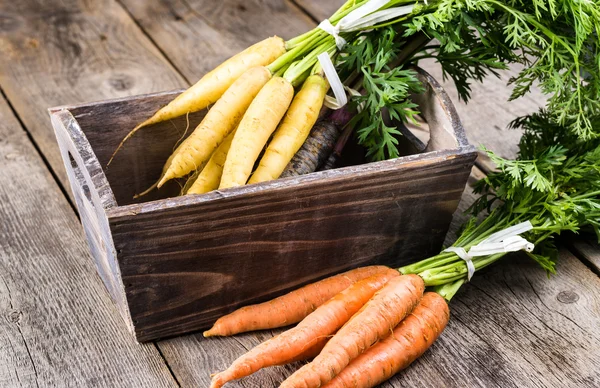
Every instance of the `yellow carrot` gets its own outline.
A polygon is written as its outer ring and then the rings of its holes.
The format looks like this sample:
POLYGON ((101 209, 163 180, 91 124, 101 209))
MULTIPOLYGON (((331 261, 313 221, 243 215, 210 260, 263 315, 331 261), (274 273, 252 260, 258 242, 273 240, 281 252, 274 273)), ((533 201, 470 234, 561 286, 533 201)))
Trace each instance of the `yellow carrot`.
POLYGON ((193 171, 198 169, 201 164, 208 160, 219 145, 235 128, 254 99, 271 77, 270 71, 263 66, 250 69, 236 80, 208 112, 202 121, 185 141, 179 151, 173 158, 158 186, 159 188, 170 179, 182 177, 193 171))
POLYGON ((246 184, 255 162, 264 146, 284 115, 290 104, 294 93, 294 89, 290 82, 281 77, 273 77, 262 89, 251 104, 241 121, 233 141, 225 163, 219 189, 229 188, 246 184))
POLYGON ((231 85, 247 70, 253 67, 268 65, 286 52, 284 40, 275 36, 259 42, 230 58, 205 75, 196 83, 164 107, 159 110, 151 117, 135 127, 121 142, 113 154, 108 164, 110 164, 115 155, 122 146, 136 131, 145 126, 168 120, 192 112, 199 111, 216 102, 231 85))
POLYGON ((249 180, 249 184, 277 179, 300 148, 308 136, 317 119, 323 104, 326 93, 329 86, 326 80, 321 75, 311 75, 304 83, 301 89, 294 98, 283 120, 275 132, 273 137, 262 158, 258 167, 249 180))
POLYGON ((195 180, 193 184, 189 188, 185 194, 202 194, 218 189, 221 178, 224 164, 233 139, 236 132, 235 129, 219 146, 195 180))

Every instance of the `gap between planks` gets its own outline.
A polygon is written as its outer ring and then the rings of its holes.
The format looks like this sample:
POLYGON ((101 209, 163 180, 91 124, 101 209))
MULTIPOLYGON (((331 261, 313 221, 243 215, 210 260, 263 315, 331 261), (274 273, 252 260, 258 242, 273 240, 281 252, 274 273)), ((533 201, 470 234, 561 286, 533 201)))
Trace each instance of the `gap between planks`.
POLYGON ((179 74, 186 83, 188 87, 194 84, 190 80, 179 68, 164 51, 161 46, 159 46, 152 36, 147 32, 136 18, 132 14, 129 10, 123 3, 121 0, 114 0, 123 10, 138 28, 139 30, 151 43, 160 53, 162 55, 166 62, 168 62, 174 71, 179 74))
MULTIPOLYGON (((35 150, 36 154, 42 161, 46 169, 51 175, 65 199, 79 221, 80 217, 69 190, 61 180, 41 149, 35 138, 23 121, 22 118, 0 85, 0 93, 1 97, 0 104, 5 102, 16 119, 21 129, 27 137, 29 142, 35 150)), ((163 58, 182 79, 189 85, 191 84, 189 80, 170 59, 147 32, 142 28, 138 21, 134 18, 126 7, 118 0, 114 1, 119 5, 141 32, 161 54, 163 58)), ((163 361, 170 374, 177 386, 182 386, 173 371, 171 366, 158 345, 157 341, 151 341, 152 345, 156 350, 160 357, 163 361)))

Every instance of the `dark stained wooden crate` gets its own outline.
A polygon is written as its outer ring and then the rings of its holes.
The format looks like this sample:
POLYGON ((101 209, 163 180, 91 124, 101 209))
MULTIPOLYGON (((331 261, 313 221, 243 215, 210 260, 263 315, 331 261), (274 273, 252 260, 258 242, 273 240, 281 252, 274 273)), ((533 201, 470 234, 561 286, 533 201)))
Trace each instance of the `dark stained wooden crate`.
POLYGON ((171 336, 208 327, 216 318, 242 305, 266 300, 304 284, 354 267, 376 263, 396 266, 438 252, 476 157, 475 147, 469 145, 452 103, 436 81, 426 73, 420 72, 428 91, 415 98, 429 127, 430 139, 426 145, 407 132, 406 148, 423 152, 392 160, 353 166, 195 196, 175 197, 182 183, 174 181, 145 198, 134 200, 133 195, 147 188, 158 178, 164 162, 185 131, 187 119, 192 129, 204 116, 201 112, 143 129, 128 142, 108 170, 104 167, 118 143, 129 130, 182 91, 170 92, 50 109, 50 113, 87 239, 101 277, 124 319, 139 341, 171 336))

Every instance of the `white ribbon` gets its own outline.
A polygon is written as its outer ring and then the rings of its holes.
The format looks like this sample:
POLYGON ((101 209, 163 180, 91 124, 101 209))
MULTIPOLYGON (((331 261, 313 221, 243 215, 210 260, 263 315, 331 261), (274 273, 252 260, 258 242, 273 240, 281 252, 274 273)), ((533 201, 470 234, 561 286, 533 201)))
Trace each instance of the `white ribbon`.
MULTIPOLYGON (((412 12, 416 4, 405 5, 378 11, 392 0, 367 0, 364 4, 348 14, 339 21, 335 26, 327 19, 321 22, 318 27, 334 37, 337 46, 340 51, 347 42, 340 35, 341 32, 349 32, 371 27, 377 24, 412 12)), ((347 104, 348 100, 344 89, 348 90, 352 95, 359 95, 359 93, 348 88, 343 85, 327 52, 323 52, 317 57, 326 76, 335 97, 326 96, 325 104, 328 108, 335 109, 339 109, 347 104)))
POLYGON ((472 261, 472 257, 487 256, 502 253, 513 252, 523 250, 530 252, 534 250, 534 245, 519 235, 534 228, 529 220, 495 233, 491 235, 480 243, 470 248, 468 253, 463 247, 449 247, 444 252, 451 252, 455 253, 466 262, 468 273, 467 281, 470 281, 475 271, 475 267, 472 261))
POLYGON ((328 19, 325 19, 317 26, 321 29, 334 37, 337 46, 340 51, 343 48, 347 42, 345 39, 340 36, 340 26, 338 22, 338 26, 334 26, 328 19))
POLYGON ((339 34, 343 32, 350 32, 368 28, 397 17, 411 13, 416 5, 414 4, 406 5, 378 11, 392 0, 367 0, 364 4, 348 14, 340 20, 335 26, 327 19, 320 23, 318 27, 334 37, 338 49, 341 50, 347 42, 339 34))
POLYGON ((450 247, 446 249, 445 248, 444 252, 452 252, 456 253, 459 257, 465 261, 467 266, 468 272, 468 276, 467 281, 470 281, 475 271, 475 269, 474 265, 472 261, 472 257, 468 254, 464 248, 460 247, 450 247))
POLYGON ((338 109, 346 105, 348 101, 344 88, 344 86, 338 75, 332 62, 328 52, 324 52, 319 54, 317 58, 329 83, 335 97, 338 108, 334 109, 338 109))

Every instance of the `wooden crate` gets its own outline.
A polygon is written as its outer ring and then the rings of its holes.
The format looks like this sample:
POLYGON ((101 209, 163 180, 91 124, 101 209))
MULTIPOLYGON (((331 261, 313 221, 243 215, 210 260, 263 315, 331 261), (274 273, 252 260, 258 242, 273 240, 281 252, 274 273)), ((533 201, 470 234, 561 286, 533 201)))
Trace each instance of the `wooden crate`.
MULTIPOLYGON (((242 305, 263 301, 307 283, 354 267, 376 263, 397 266, 438 252, 476 157, 476 150, 468 143, 454 108, 439 84, 422 70, 420 77, 427 86, 427 92, 414 97, 430 130, 430 141, 425 145, 407 131, 408 149, 424 151, 392 160, 354 166, 194 196, 174 197, 180 189, 178 182, 172 182, 146 198, 134 200, 133 195, 147 188, 158 178, 164 162, 186 127, 186 117, 144 128, 130 140, 108 169, 103 168, 119 142, 128 131, 182 91, 177 91, 50 109, 51 117, 90 249, 100 275, 124 319, 140 342, 206 328, 220 316, 242 305)), ((188 116, 190 128, 198 124, 205 112, 199 112, 188 116)))

